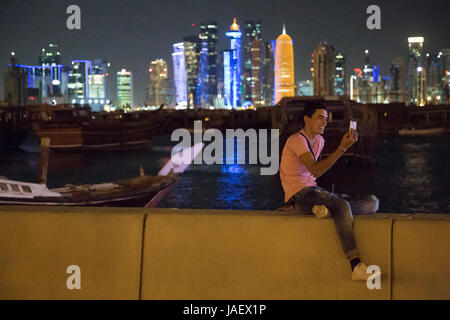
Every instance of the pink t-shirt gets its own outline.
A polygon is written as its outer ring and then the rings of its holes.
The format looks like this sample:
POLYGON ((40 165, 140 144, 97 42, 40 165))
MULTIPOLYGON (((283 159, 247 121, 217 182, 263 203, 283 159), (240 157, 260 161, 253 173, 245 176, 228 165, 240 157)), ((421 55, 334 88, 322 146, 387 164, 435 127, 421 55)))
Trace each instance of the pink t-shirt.
MULTIPOLYGON (((307 141, 301 134, 295 133, 289 137, 283 149, 280 167, 280 175, 281 181, 285 194, 285 203, 295 194, 305 187, 310 186, 317 186, 316 179, 306 168, 300 159, 299 156, 310 151, 307 141)), ((317 135, 311 147, 313 150, 314 156, 317 160, 322 151, 325 141, 321 135, 317 135)), ((305 131, 299 131, 305 135, 305 131)))

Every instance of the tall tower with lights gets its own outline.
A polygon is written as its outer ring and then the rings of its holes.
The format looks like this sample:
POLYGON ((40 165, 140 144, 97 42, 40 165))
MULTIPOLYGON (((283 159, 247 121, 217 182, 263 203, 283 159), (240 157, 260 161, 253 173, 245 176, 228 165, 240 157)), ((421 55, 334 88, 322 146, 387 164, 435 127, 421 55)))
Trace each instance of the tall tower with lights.
POLYGON ((134 108, 133 95, 133 88, 132 73, 126 70, 127 69, 123 69, 117 73, 117 97, 121 108, 134 108))
POLYGON ((239 30, 239 26, 236 22, 236 18, 234 18, 233 23, 230 27, 230 31, 226 32, 226 36, 230 38, 231 46, 230 51, 224 51, 224 79, 227 79, 228 83, 224 83, 225 106, 235 108, 241 105, 241 36, 242 34, 239 30))
POLYGON ((173 45, 174 51, 172 55, 174 70, 174 79, 176 94, 176 106, 183 108, 187 107, 188 102, 187 101, 187 84, 186 73, 185 54, 184 43, 177 43, 173 45))
POLYGON ((424 106, 424 99, 423 94, 425 73, 423 69, 423 49, 424 37, 408 37, 408 47, 407 70, 407 89, 408 91, 407 104, 420 105, 424 106))
POLYGON ((334 95, 334 86, 335 64, 336 55, 333 46, 328 44, 325 42, 319 44, 314 51, 313 56, 313 71, 314 91, 314 95, 321 96, 334 95))
POLYGON ((275 103, 277 103, 284 97, 291 97, 295 95, 294 90, 294 65, 293 46, 293 42, 290 36, 286 32, 285 26, 283 26, 283 30, 281 35, 279 35, 276 41, 275 58, 275 103))
POLYGON ((146 95, 146 104, 150 106, 154 106, 169 105, 169 92, 168 71, 167 62, 162 59, 157 59, 150 62, 150 66, 148 70, 150 75, 150 79, 148 89, 146 95))
POLYGON ((218 38, 217 34, 218 26, 216 22, 210 21, 209 22, 201 24, 199 37, 201 42, 200 61, 200 71, 199 80, 200 84, 199 89, 201 93, 200 99, 201 105, 207 107, 212 105, 213 101, 217 94, 217 57, 218 53, 217 44, 218 38))

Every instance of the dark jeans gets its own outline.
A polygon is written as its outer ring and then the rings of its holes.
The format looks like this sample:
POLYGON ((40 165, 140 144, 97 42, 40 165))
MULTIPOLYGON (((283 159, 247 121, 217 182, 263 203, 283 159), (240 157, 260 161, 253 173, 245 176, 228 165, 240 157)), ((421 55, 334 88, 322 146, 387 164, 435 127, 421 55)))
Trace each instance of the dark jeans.
POLYGON ((357 255, 355 240, 352 226, 353 218, 353 213, 360 214, 375 213, 378 209, 379 201, 375 196, 359 197, 353 199, 346 195, 338 195, 327 191, 319 187, 305 187, 290 199, 293 201, 296 213, 305 214, 312 214, 312 207, 315 205, 323 205, 327 207, 334 220, 335 226, 344 251, 349 259, 357 255))

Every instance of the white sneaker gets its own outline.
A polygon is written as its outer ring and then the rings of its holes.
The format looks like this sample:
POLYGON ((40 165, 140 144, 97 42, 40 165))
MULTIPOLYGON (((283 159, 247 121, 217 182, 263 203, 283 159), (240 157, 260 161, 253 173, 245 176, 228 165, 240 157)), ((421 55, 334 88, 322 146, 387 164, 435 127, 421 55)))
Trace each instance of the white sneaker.
POLYGON ((352 280, 357 281, 366 281, 369 277, 372 274, 368 274, 367 271, 367 267, 365 263, 361 262, 357 265, 356 265, 352 272, 352 280))
POLYGON ((352 280, 357 281, 367 281, 367 279, 371 276, 381 276, 381 273, 377 274, 373 273, 367 273, 367 267, 365 263, 361 262, 353 269, 352 274, 352 280))
POLYGON ((312 209, 313 214, 318 218, 326 218, 331 216, 331 215, 327 207, 323 205, 314 205, 312 209))

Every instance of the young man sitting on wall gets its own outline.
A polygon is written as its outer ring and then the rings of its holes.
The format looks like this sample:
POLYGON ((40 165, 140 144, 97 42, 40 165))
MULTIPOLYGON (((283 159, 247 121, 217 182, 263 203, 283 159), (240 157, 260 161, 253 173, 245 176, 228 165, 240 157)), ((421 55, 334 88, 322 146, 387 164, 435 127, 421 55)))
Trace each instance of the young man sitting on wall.
POLYGON ((361 211, 372 207, 370 211, 375 212, 378 208, 378 199, 372 195, 368 199, 370 203, 355 203, 353 208, 352 203, 333 193, 327 191, 317 186, 316 179, 332 167, 336 162, 358 139, 357 130, 351 129, 342 137, 339 147, 328 157, 320 161, 317 160, 324 146, 325 141, 322 135, 327 124, 328 116, 326 106, 315 101, 307 102, 302 115, 305 124, 303 129, 289 137, 283 149, 280 167, 280 176, 285 195, 285 201, 288 205, 292 205, 296 213, 313 214, 317 217, 321 218, 329 216, 333 217, 339 238, 352 270, 352 280, 367 280, 371 274, 367 274, 367 265, 361 261, 356 246, 352 225, 353 219, 352 209, 358 210, 362 213, 369 213, 361 211))

